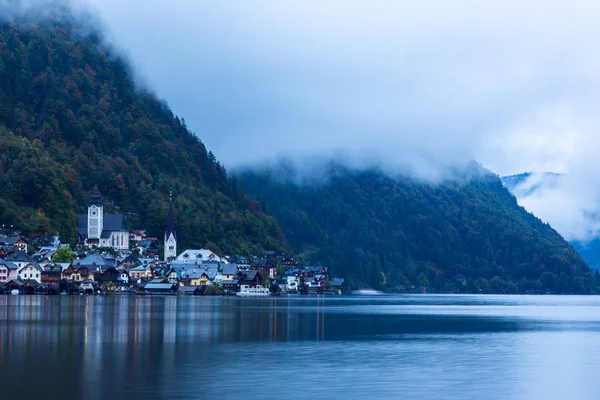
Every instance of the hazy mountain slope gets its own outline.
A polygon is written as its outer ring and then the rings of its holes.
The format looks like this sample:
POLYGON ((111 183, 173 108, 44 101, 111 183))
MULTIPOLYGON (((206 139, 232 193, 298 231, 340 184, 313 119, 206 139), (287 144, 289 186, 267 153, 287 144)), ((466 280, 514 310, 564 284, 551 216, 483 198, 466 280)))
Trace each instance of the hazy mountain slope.
MULTIPOLYGON (((522 199, 532 195, 543 196, 543 189, 553 189, 564 175, 550 172, 536 174, 526 173, 502 177, 501 180, 505 187, 519 199, 522 199)), ((570 240, 570 242, 577 251, 592 269, 596 270, 600 269, 600 238, 596 238, 588 242, 576 240, 570 240)), ((590 218, 598 218, 598 215, 589 215, 590 218)))
POLYGON ((554 187, 560 180, 563 175, 561 174, 551 172, 547 172, 539 174, 534 174, 529 172, 520 174, 501 177, 502 184, 512 193, 516 195, 518 198, 528 196, 541 189, 554 187))
POLYGON ((335 165, 327 183, 301 187, 282 177, 279 169, 275 178, 274 172, 246 172, 241 175, 245 190, 267 207, 267 211, 276 217, 291 247, 314 261, 321 261, 333 267, 336 273, 346 275, 355 286, 368 285, 389 288, 416 286, 426 286, 431 290, 454 290, 504 292, 539 290, 584 293, 590 290, 591 276, 589 268, 571 246, 549 226, 519 206, 495 175, 484 173, 462 182, 447 182, 437 186, 419 183, 407 178, 392 179, 377 171, 351 171, 335 165))
POLYGON ((172 190, 175 196, 176 227, 181 248, 190 245, 207 246, 227 252, 286 248, 276 220, 262 213, 258 204, 246 197, 235 181, 229 181, 225 170, 205 147, 169 109, 166 105, 151 94, 138 90, 133 81, 128 65, 104 44, 100 33, 91 27, 78 24, 68 9, 56 7, 39 11, 32 10, 25 15, 2 22, 0 28, 0 123, 7 129, 0 129, 0 223, 17 225, 28 234, 50 231, 60 233, 66 242, 75 240, 76 212, 85 206, 90 189, 97 184, 104 195, 129 216, 130 223, 160 237, 165 230, 168 193, 172 190))

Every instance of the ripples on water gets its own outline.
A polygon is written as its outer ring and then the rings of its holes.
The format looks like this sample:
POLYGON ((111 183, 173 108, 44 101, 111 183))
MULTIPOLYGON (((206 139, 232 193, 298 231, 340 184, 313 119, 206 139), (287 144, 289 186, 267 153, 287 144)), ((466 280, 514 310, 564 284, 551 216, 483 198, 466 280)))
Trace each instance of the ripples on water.
POLYGON ((465 399, 600 398, 600 385, 596 376, 600 369, 600 297, 552 296, 494 296, 388 295, 369 297, 295 297, 272 299, 248 299, 213 297, 166 297, 0 296, 0 399, 194 399, 198 398, 245 399, 265 398, 306 399, 450 398, 465 399))

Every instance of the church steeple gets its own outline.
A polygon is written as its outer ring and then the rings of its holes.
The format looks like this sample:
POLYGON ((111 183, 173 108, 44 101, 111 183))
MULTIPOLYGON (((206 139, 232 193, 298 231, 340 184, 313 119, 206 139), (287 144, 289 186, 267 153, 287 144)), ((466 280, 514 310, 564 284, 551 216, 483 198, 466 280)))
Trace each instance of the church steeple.
POLYGON ((87 217, 88 221, 87 226, 87 240, 97 240, 102 236, 104 218, 103 217, 103 204, 102 197, 97 186, 94 186, 88 202, 88 213, 87 217))
POLYGON ((90 197, 88 201, 88 207, 92 206, 93 205, 99 206, 103 205, 102 196, 96 184, 92 190, 90 197))
POLYGON ((177 257, 176 242, 177 242, 176 235, 174 228, 173 203, 172 194, 171 191, 169 194, 169 207, 167 225, 167 229, 165 233, 164 246, 164 261, 170 261, 177 257))
POLYGON ((167 233, 174 232, 174 222, 173 211, 172 196, 172 192, 170 192, 169 195, 169 209, 168 214, 167 229, 167 233))

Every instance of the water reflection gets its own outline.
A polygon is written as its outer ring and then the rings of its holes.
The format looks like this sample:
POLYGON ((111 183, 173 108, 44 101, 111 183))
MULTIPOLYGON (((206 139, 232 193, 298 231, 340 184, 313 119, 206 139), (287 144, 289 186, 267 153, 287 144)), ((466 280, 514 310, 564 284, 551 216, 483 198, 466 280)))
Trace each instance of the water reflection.
POLYGON ((160 297, 0 296, 0 398, 100 399, 207 398, 257 398, 282 385, 288 398, 358 397, 393 398, 485 398, 589 397, 599 389, 590 373, 600 367, 600 299, 595 297, 455 296, 379 296, 375 298, 349 298, 301 297, 250 299, 214 297, 160 297))

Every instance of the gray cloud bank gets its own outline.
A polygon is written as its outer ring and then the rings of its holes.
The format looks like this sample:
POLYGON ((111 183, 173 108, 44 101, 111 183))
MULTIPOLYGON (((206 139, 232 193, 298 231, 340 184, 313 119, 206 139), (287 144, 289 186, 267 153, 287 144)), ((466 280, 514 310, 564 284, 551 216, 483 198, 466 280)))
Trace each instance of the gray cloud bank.
POLYGON ((342 154, 351 159, 379 162, 416 171, 426 169, 433 159, 444 164, 474 158, 501 174, 533 170, 557 170, 565 172, 578 135, 588 135, 598 124, 592 108, 599 98, 600 55, 595 40, 600 33, 596 17, 600 7, 593 1, 548 2, 538 1, 523 2, 510 0, 495 4, 464 0, 407 2, 339 0, 290 0, 285 2, 261 0, 215 1, 87 0, 101 15, 121 47, 126 48, 140 73, 220 158, 228 166, 260 162, 278 155, 289 157, 342 154))
POLYGON ((569 237, 596 235, 596 228, 585 227, 590 208, 596 209, 600 195, 593 183, 600 170, 595 151, 600 143, 597 107, 600 101, 600 48, 595 41, 600 35, 600 4, 591 0, 482 2, 473 0, 436 1, 342 0, 243 0, 229 1, 207 0, 73 0, 77 5, 93 9, 104 22, 119 48, 125 49, 141 79, 166 100, 228 168, 267 162, 282 157, 293 159, 340 157, 355 165, 373 165, 426 178, 438 178, 447 167, 475 159, 501 175, 532 171, 552 171, 566 174, 560 185, 535 198, 521 199, 522 204, 569 237))
POLYGON ((552 225, 568 239, 587 239, 598 236, 600 228, 591 216, 600 204, 600 185, 594 185, 600 169, 595 150, 600 146, 599 118, 595 108, 600 102, 600 49, 595 42, 600 35, 600 4, 591 0, 486 2, 465 0, 408 2, 340 0, 289 0, 284 2, 263 0, 203 1, 91 0, 122 46, 128 49, 139 72, 205 142, 228 167, 263 163, 280 156, 296 159, 338 156, 355 165, 372 164, 426 178, 438 178, 448 166, 474 158, 501 175, 531 171, 552 171, 566 174, 559 184, 518 200, 521 204, 552 225))

